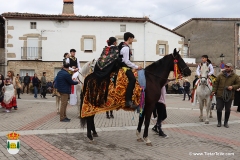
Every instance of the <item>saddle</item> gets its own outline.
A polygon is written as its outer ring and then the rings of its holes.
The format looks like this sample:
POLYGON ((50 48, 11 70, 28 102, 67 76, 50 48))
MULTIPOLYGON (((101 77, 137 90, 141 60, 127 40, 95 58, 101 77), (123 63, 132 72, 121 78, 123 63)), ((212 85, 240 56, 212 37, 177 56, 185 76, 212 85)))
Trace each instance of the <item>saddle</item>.
MULTIPOLYGON (((83 101, 81 113, 81 115, 80 115, 82 118, 94 115, 98 113, 102 113, 111 110, 117 110, 122 109, 126 111, 134 111, 133 109, 127 108, 125 106, 125 98, 126 90, 128 82, 128 79, 123 69, 120 69, 117 75, 116 81, 114 85, 114 80, 110 80, 109 87, 103 89, 108 89, 108 94, 107 99, 105 103, 99 106, 92 105, 88 100, 86 96, 84 96, 83 101)), ((143 92, 146 85, 146 79, 145 81, 144 71, 139 73, 139 75, 137 71, 134 71, 134 73, 135 77, 140 80, 136 82, 135 87, 133 92, 132 101, 136 104, 142 106, 142 110, 143 110, 144 100, 143 92), (142 78, 139 79, 138 75, 142 78), (140 86, 139 81, 141 84, 140 86)), ((85 95, 94 95, 95 97, 93 90, 87 86, 86 87, 85 95)), ((92 79, 94 80, 90 82, 92 83, 97 83, 97 80, 92 79)))

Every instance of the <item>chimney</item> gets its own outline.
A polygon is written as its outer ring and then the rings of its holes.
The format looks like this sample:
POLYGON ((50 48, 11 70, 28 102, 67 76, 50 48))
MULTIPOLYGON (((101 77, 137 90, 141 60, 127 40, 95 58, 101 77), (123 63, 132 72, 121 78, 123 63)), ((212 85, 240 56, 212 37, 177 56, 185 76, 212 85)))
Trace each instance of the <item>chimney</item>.
POLYGON ((73 7, 74 3, 74 0, 63 0, 63 6, 62 15, 75 15, 74 12, 74 5, 73 7))

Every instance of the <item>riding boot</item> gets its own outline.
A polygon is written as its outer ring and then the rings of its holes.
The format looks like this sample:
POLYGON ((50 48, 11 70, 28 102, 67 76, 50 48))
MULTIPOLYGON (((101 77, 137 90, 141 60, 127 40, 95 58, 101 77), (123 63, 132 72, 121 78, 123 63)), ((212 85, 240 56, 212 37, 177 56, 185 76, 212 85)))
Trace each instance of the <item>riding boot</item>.
POLYGON ((217 127, 221 127, 222 123, 221 121, 222 117, 222 112, 217 112, 217 115, 218 123, 217 127))
POLYGON ((228 121, 230 116, 230 112, 225 112, 224 126, 224 127, 229 128, 228 121))

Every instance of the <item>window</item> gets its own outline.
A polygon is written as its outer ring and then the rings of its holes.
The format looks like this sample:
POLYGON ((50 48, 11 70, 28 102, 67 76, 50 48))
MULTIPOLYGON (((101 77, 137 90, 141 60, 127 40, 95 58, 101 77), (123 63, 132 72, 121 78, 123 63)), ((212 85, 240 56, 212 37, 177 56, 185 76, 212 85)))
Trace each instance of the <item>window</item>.
POLYGON ((54 71, 54 77, 56 77, 58 73, 61 69, 62 68, 55 68, 54 71))
POLYGON ((26 47, 27 51, 27 59, 37 59, 38 57, 38 50, 39 52, 38 41, 39 41, 38 38, 28 38, 27 41, 27 49, 26 47))
POLYGON ((120 32, 126 32, 126 25, 120 25, 120 32))
POLYGON ((37 23, 35 22, 30 22, 30 29, 37 29, 37 23))
POLYGON ((161 55, 161 56, 166 54, 166 45, 159 45, 159 55, 161 55))
POLYGON ((188 45, 184 45, 183 50, 182 54, 183 52, 183 58, 187 58, 188 56, 188 45))
POLYGON ((27 72, 29 74, 27 75, 31 77, 34 76, 35 70, 22 69, 20 70, 20 74, 19 74, 21 78, 22 76, 22 81, 23 79, 26 75, 27 72))
POLYGON ((84 52, 93 52, 93 39, 84 39, 84 52))

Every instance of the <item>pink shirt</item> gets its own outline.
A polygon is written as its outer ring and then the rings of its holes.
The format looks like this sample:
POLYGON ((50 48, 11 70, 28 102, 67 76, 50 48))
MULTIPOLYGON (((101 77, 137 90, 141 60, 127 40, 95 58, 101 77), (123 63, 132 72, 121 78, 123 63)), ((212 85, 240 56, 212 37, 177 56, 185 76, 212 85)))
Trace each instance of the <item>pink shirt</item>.
POLYGON ((164 85, 161 90, 161 96, 158 102, 161 103, 165 104, 166 94, 166 88, 164 85))

